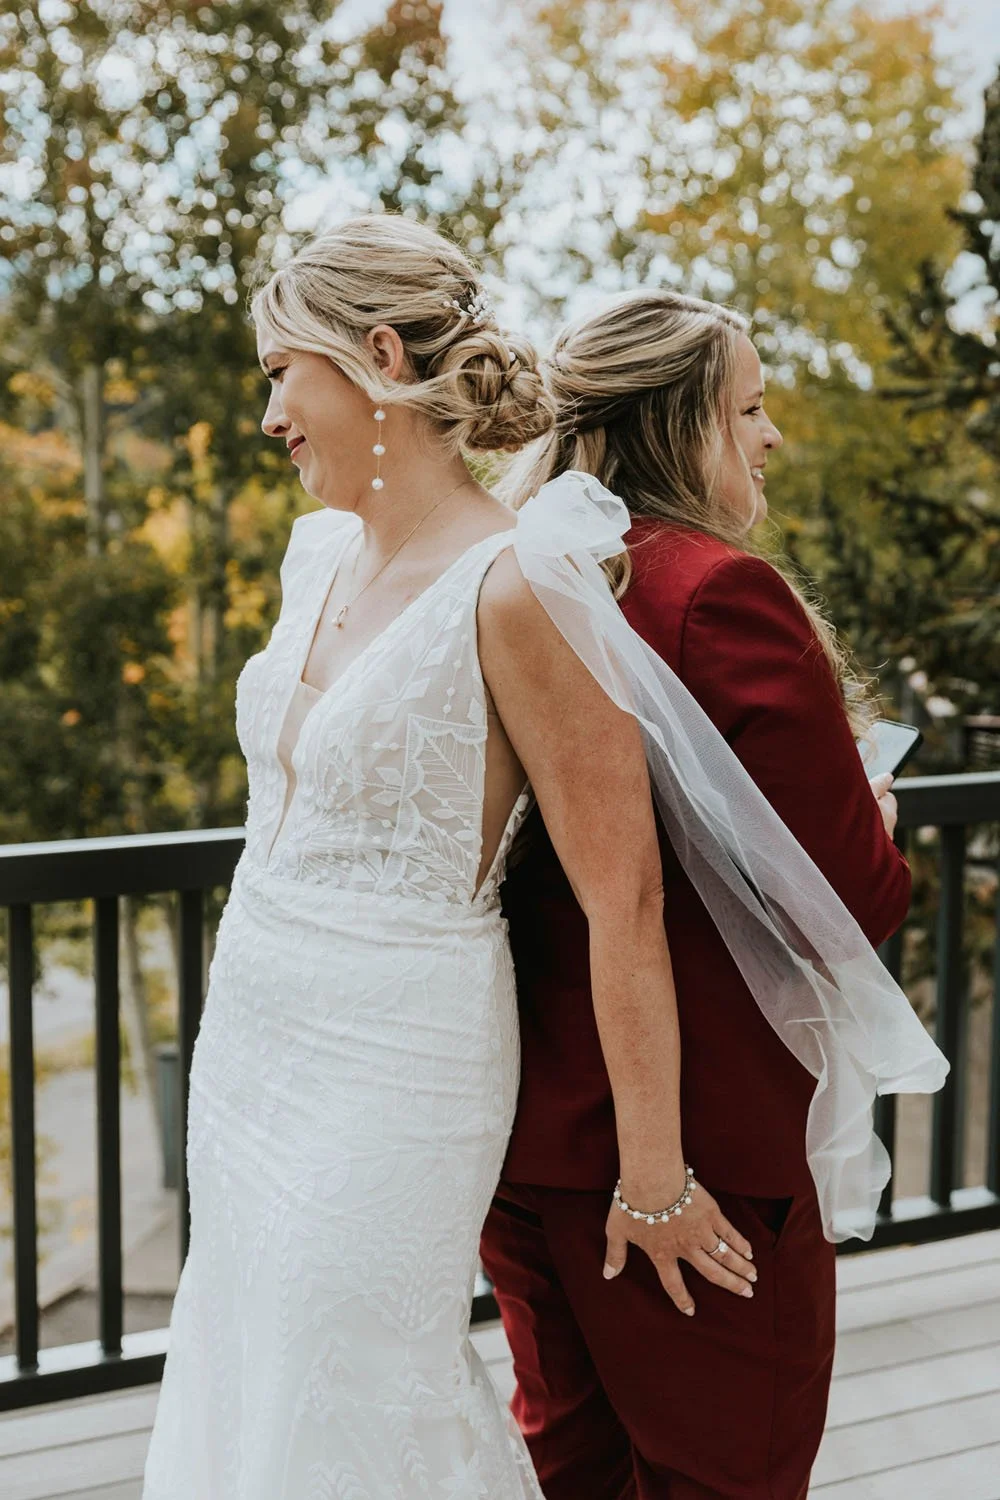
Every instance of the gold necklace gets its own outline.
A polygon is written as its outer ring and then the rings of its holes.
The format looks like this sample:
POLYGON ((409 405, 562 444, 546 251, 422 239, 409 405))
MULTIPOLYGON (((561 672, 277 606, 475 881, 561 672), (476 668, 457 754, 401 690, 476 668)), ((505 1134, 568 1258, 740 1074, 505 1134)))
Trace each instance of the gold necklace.
POLYGON ((381 575, 423 523, 448 499, 470 481, 467 476, 431 507, 417 522, 376 572, 351 600, 345 603, 333 617, 332 624, 340 630, 350 609, 364 593, 381 575))

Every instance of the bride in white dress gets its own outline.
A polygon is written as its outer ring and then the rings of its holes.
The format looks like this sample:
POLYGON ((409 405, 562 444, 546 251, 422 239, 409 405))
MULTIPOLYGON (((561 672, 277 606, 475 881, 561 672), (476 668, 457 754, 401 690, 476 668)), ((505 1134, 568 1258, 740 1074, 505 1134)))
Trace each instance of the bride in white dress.
POLYGON ((484 574, 508 542, 513 517, 472 479, 458 450, 526 442, 552 421, 529 345, 502 339, 462 253, 417 226, 390 219, 355 222, 324 238, 258 297, 259 355, 272 387, 263 430, 287 443, 304 488, 324 506, 296 521, 282 570, 283 607, 267 648, 248 662, 237 687, 237 725, 250 776, 247 840, 220 928, 191 1076, 189 1122, 191 1245, 175 1301, 164 1381, 146 1468, 144 1500, 376 1500, 409 1496, 522 1500, 539 1495, 527 1456, 466 1336, 480 1229, 499 1175, 519 1083, 513 972, 497 895, 507 850, 529 803, 523 775, 490 712, 477 652, 477 603, 484 574), (410 380, 424 407, 392 405, 390 391, 371 400, 350 377, 362 365, 365 385, 410 380), (437 387, 416 380, 416 364, 440 373, 437 387))
MULTIPOLYGON (((352 221, 313 242, 260 290, 253 304, 261 363, 272 385, 263 430, 286 445, 305 489, 322 507, 296 521, 282 569, 282 611, 266 649, 247 663, 238 685, 236 718, 250 783, 246 846, 220 926, 191 1077, 188 1146, 192 1240, 174 1304, 169 1349, 146 1469, 143 1500, 541 1500, 526 1451, 467 1338, 479 1234, 499 1176, 517 1095, 518 1038, 512 965, 498 895, 507 853, 533 794, 589 920, 594 1004, 615 1096, 624 1200, 675 1208, 655 1224, 609 1209, 616 1264, 628 1239, 652 1257, 668 1294, 684 1303, 678 1256, 733 1294, 752 1295, 750 1248, 703 1187, 692 1195, 680 1141, 676 1011, 662 916, 660 863, 647 762, 632 689, 607 674, 635 645, 594 560, 620 551, 628 514, 596 481, 570 474, 548 486, 515 517, 472 478, 461 453, 523 446, 553 421, 529 344, 501 334, 472 266, 457 248, 416 224, 386 216, 352 221)), ((753 803, 754 788, 698 709, 679 700, 662 707, 669 729, 673 825, 697 807, 691 839, 724 872, 727 921, 753 901, 753 924, 774 889, 773 869, 745 852, 780 837, 753 803), (711 787, 687 791, 709 749, 730 789, 723 830, 711 823, 711 787)), ((829 946, 799 896, 816 873, 790 857, 791 878, 775 899, 812 938, 807 965, 828 991, 839 970, 880 985, 874 954, 856 947, 847 914, 835 910, 829 946)), ((646 676, 642 705, 660 690, 646 676)), ((594 1296, 608 1294, 596 1267, 594 1296)))
MULTIPOLYGON (((352 221, 314 243, 257 295, 258 352, 272 388, 263 430, 286 443, 305 489, 324 505, 296 521, 282 570, 282 611, 267 648, 248 662, 237 688, 237 725, 250 776, 247 840, 220 928, 190 1084, 188 1155, 192 1240, 174 1306, 162 1392, 146 1467, 144 1500, 540 1500, 526 1451, 467 1338, 479 1234, 497 1182, 515 1107, 519 1057, 513 971, 498 896, 507 851, 530 803, 524 766, 569 827, 568 785, 585 794, 598 775, 609 796, 606 821, 579 817, 565 847, 583 882, 613 892, 617 925, 645 868, 656 886, 659 863, 641 744, 635 725, 610 704, 534 601, 510 553, 514 516, 471 478, 460 452, 518 447, 551 425, 551 412, 529 344, 501 335, 473 269, 459 250, 417 225, 389 217, 352 221), (612 822, 625 840, 620 863, 606 855, 612 822), (621 768, 597 767, 594 736, 621 768)), ((669 981, 661 922, 652 960, 669 981)), ((662 1176, 663 1150, 648 1165, 662 1176)))

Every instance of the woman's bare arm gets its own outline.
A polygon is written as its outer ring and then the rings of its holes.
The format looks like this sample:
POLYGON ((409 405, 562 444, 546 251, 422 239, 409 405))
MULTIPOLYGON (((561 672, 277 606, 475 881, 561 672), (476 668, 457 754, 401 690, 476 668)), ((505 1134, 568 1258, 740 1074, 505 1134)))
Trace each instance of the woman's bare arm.
MULTIPOLYGON (((486 575, 479 606, 479 654, 487 686, 513 748, 529 778, 554 847, 589 925, 593 1004, 614 1098, 624 1197, 642 1207, 656 1210, 675 1200, 684 1188, 684 1164, 679 1107, 680 1051, 675 991, 663 921, 661 866, 646 761, 637 720, 614 705, 558 631, 524 579, 513 552, 505 552, 486 575)), ((690 1208, 669 1224, 645 1225, 613 1209, 609 1219, 609 1266, 620 1271, 630 1239, 654 1258, 666 1289, 683 1311, 693 1306, 676 1265, 680 1254, 709 1278, 746 1294, 749 1245, 724 1219, 708 1193, 700 1189, 690 1208), (740 1253, 713 1260, 706 1254, 721 1236, 740 1253)))

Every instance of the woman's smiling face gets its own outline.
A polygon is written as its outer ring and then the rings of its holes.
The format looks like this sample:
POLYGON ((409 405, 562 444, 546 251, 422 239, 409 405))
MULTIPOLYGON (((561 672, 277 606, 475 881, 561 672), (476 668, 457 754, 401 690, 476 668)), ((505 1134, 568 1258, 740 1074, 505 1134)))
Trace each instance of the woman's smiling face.
POLYGON ((764 381, 759 355, 749 338, 741 334, 738 338, 733 392, 734 404, 730 417, 723 461, 719 476, 719 494, 724 504, 746 520, 748 530, 766 517, 765 470, 769 454, 782 445, 783 438, 764 410, 764 381))
POLYGON ((284 439, 305 491, 331 509, 353 511, 370 485, 373 468, 372 448, 377 430, 373 418, 374 407, 368 396, 342 374, 329 358, 315 353, 281 348, 263 331, 258 342, 258 359, 272 387, 261 429, 270 437, 284 439))

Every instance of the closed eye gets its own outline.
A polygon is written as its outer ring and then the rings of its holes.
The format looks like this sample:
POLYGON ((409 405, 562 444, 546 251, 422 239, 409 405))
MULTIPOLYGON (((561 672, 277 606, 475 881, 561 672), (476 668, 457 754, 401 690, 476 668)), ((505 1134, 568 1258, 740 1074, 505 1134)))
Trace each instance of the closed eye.
POLYGON ((264 371, 265 378, 270 382, 280 378, 287 368, 287 366, 275 367, 269 370, 264 371))

